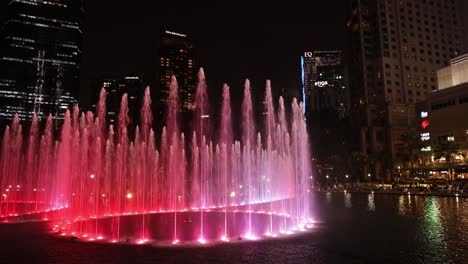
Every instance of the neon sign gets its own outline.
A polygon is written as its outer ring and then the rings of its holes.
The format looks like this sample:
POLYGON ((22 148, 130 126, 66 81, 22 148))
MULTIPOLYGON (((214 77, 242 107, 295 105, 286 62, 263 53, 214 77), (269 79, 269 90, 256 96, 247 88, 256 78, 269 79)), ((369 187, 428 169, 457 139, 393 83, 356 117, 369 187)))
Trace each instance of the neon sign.
POLYGON ((421 123, 421 127, 422 129, 426 129, 429 125, 429 121, 425 119, 425 121, 424 119, 421 123))
POLYGON ((426 132, 427 133, 421 133, 420 136, 421 141, 425 141, 430 140, 430 133, 426 132))
POLYGON ((420 149, 422 150, 420 151, 425 152, 430 152, 432 150, 430 146, 427 146, 420 149))
POLYGON ((318 81, 313 84, 318 87, 323 87, 327 85, 328 85, 328 81, 318 81))

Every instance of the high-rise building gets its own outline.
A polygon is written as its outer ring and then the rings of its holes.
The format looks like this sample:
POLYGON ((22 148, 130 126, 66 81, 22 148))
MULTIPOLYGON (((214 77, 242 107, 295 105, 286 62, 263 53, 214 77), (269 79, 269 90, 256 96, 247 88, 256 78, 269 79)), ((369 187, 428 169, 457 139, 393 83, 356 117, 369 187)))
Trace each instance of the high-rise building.
POLYGON ((339 156, 346 156, 347 147, 346 126, 348 120, 344 118, 348 115, 348 93, 345 70, 341 51, 315 51, 311 52, 305 52, 301 58, 303 92, 303 98, 308 126, 311 137, 315 139, 311 143, 312 151, 318 167, 334 167, 335 171, 341 170, 343 166, 336 164, 331 165, 329 162, 339 156))
POLYGON ((401 135, 416 123, 415 103, 424 100, 426 96, 436 90, 436 70, 447 65, 452 57, 456 56, 462 49, 462 25, 459 4, 457 0, 351 0, 347 2, 347 24, 349 41, 350 103, 356 126, 355 137, 360 139, 360 151, 367 154, 384 151, 388 152, 397 161, 409 160, 407 149, 401 139, 401 135))
POLYGON ((303 102, 305 102, 305 110, 308 116, 309 114, 326 111, 336 112, 341 119, 346 115, 348 106, 348 98, 344 64, 342 58, 342 51, 315 51, 313 52, 305 52, 301 59, 301 63, 303 91, 303 102))
POLYGON ((14 114, 18 113, 22 119, 30 119, 35 111, 40 119, 52 114, 58 118, 63 118, 64 110, 77 102, 79 91, 79 79, 82 33, 82 19, 83 13, 81 0, 13 0, 1 2, 0 7, 2 14, 0 33, 0 119, 11 119, 14 114))
POLYGON ((180 33, 167 30, 163 32, 160 42, 159 53, 159 69, 160 67, 159 84, 160 88, 159 93, 159 101, 161 110, 165 109, 168 103, 168 99, 170 91, 170 84, 172 75, 175 75, 178 81, 181 107, 182 111, 190 111, 194 109, 194 102, 195 72, 193 54, 194 45, 187 35, 180 33))
POLYGON ((93 108, 96 108, 99 98, 100 92, 103 87, 106 91, 106 112, 108 124, 116 125, 118 121, 118 116, 119 116, 121 100, 123 95, 127 94, 129 113, 131 125, 136 125, 139 121, 139 117, 142 100, 144 92, 144 85, 140 77, 131 75, 133 76, 126 76, 122 78, 103 78, 98 80, 94 88, 95 92, 95 98, 93 104, 93 108))

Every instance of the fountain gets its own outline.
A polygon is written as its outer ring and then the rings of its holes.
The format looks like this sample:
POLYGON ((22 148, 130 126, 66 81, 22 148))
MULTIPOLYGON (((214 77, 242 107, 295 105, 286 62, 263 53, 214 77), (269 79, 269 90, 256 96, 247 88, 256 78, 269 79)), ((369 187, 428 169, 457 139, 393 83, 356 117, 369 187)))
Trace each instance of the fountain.
POLYGON ((261 237, 273 237, 308 228, 311 220, 308 199, 309 179, 311 172, 308 138, 301 104, 294 99, 291 105, 291 113, 288 119, 282 97, 275 111, 270 82, 266 83, 263 118, 262 125, 254 122, 250 82, 245 80, 242 110, 241 135, 237 140, 233 132, 232 113, 229 86, 223 87, 219 128, 215 129, 212 123, 204 72, 200 69, 190 134, 183 134, 180 127, 178 88, 177 80, 173 77, 170 87, 169 104, 161 134, 158 138, 152 128, 153 120, 149 87, 145 91, 139 124, 131 134, 128 130, 130 121, 126 94, 122 98, 117 127, 106 126, 106 91, 102 89, 96 112, 81 113, 76 105, 71 112, 67 110, 59 135, 55 138, 52 119, 50 115, 42 132, 36 116, 32 121, 27 137, 23 137, 22 126, 17 115, 5 130, 2 143, 0 163, 1 188, 0 221, 37 218, 50 220, 58 234, 91 241, 128 242, 143 244, 152 241, 163 241, 169 244, 200 243, 238 239, 254 240, 261 237))

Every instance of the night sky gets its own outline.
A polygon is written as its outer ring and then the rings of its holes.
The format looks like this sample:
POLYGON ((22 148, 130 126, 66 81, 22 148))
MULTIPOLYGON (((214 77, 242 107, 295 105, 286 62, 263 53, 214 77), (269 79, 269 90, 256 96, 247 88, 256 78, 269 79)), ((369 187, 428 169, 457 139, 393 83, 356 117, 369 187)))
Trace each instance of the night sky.
POLYGON ((221 91, 223 83, 228 83, 234 95, 241 90, 245 78, 251 79, 253 89, 263 91, 265 80, 271 78, 274 91, 282 90, 297 91, 300 86, 299 58, 303 51, 318 49, 342 49, 344 40, 345 21, 344 4, 342 0, 294 2, 251 1, 243 3, 239 1, 230 2, 220 1, 205 3, 196 0, 186 4, 176 1, 135 1, 87 0, 85 4, 85 24, 81 84, 83 104, 89 103, 91 81, 102 76, 120 76, 131 74, 142 75, 145 81, 151 82, 153 75, 153 55, 157 50, 160 31, 165 28, 187 34, 195 41, 198 65, 204 67, 209 88, 216 91, 221 91))
POLYGON ((147 83, 151 83, 155 69, 153 63, 161 29, 164 28, 188 34, 195 41, 198 66, 204 67, 211 95, 221 91, 224 81, 230 85, 233 96, 240 96, 244 79, 250 78, 254 91, 263 91, 265 79, 271 79, 274 92, 285 88, 291 96, 300 89, 300 79, 299 58, 304 50, 343 49, 345 42, 345 6, 343 0, 312 1, 204 1, 185 1, 141 1, 86 0, 85 5, 85 23, 81 80, 82 100, 84 106, 90 102, 92 92, 90 88, 92 81, 100 77, 116 77, 132 74, 142 76, 147 83))

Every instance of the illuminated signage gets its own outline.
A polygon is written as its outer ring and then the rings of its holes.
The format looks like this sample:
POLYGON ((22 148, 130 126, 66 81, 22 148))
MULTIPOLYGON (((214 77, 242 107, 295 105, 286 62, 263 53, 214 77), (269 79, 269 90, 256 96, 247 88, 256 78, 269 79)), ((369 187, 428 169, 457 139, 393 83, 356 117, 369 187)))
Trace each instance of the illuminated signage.
POLYGON ((421 141, 425 141, 430 140, 430 133, 426 132, 427 133, 421 133, 420 135, 421 141))
POLYGON ((422 129, 426 129, 429 125, 429 121, 427 120, 423 120, 421 123, 421 127, 422 129))
POLYGON ((308 58, 313 57, 313 52, 304 52, 304 57, 310 57, 308 58))
POLYGON ((318 87, 323 87, 327 85, 328 85, 328 81, 318 81, 313 84, 318 87))
POLYGON ((422 150, 420 151, 425 152, 430 152, 432 150, 430 146, 427 146, 420 149, 422 150))
POLYGON ((421 118, 429 117, 428 116, 428 112, 421 112, 420 114, 421 118))

